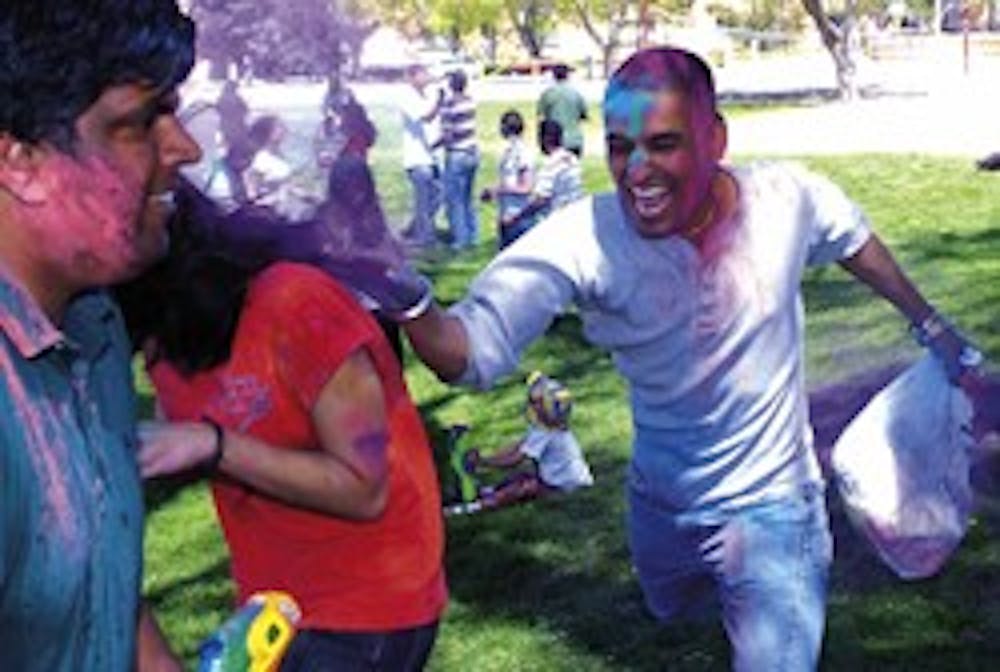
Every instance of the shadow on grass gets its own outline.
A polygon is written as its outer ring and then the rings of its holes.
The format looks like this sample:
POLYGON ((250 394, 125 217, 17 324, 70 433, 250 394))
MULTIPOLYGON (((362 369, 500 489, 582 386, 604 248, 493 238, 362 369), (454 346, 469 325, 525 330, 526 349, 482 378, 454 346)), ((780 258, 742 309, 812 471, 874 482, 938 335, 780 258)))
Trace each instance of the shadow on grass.
POLYGON ((923 263, 951 260, 981 259, 1000 255, 1000 212, 993 218, 996 226, 968 233, 955 233, 951 231, 943 231, 923 236, 917 241, 897 243, 894 247, 899 249, 911 259, 923 263))
MULTIPOLYGON (((595 489, 449 521, 448 572, 453 597, 473 618, 510 620, 559 634, 572 649, 606 662, 605 670, 722 670, 728 668, 728 646, 718 624, 658 626, 646 612, 629 564, 624 538, 623 463, 607 464, 595 489)), ((914 583, 903 583, 880 562, 849 522, 837 494, 831 487, 829 506, 836 553, 831 575, 827 638, 821 668, 833 670, 991 670, 1000 641, 1000 547, 976 525, 960 551, 938 577, 914 583)), ((819 449, 828 449, 857 412, 905 366, 893 363, 811 391, 809 400, 819 449)))
POLYGON ((619 481, 610 477, 593 489, 570 496, 558 496, 497 511, 449 520, 448 555, 449 581, 454 602, 460 603, 472 619, 509 621, 530 624, 533 629, 555 634, 572 650, 603 661, 605 670, 687 670, 726 669, 729 654, 719 626, 681 625, 663 629, 647 614, 638 586, 628 569, 628 556, 622 533, 623 506, 619 481))

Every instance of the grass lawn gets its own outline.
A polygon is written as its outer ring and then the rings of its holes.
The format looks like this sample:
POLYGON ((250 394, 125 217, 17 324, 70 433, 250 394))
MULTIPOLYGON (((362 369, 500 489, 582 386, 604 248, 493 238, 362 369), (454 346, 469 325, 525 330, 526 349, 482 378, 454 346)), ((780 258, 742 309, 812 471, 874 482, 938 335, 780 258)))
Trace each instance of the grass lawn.
MULTIPOLYGON (((525 354, 521 374, 539 368, 562 379, 573 390, 576 402, 573 427, 591 463, 598 484, 585 492, 484 515, 448 520, 447 566, 452 598, 429 669, 439 671, 715 670, 728 668, 728 648, 721 628, 714 624, 659 627, 646 614, 628 560, 623 527, 623 474, 629 453, 630 425, 623 387, 606 355, 584 344, 578 319, 567 315, 525 354)), ((959 552, 939 577, 910 585, 897 580, 875 561, 843 519, 832 496, 837 553, 833 571, 823 668, 833 670, 995 670, 1000 643, 1000 543, 989 535, 987 521, 977 521, 959 552)), ((975 172, 968 161, 909 156, 854 156, 837 158, 803 157, 802 161, 840 183, 868 212, 874 225, 930 299, 974 337, 992 360, 1000 360, 1000 177, 975 172)), ((193 666, 198 641, 221 622, 232 610, 226 553, 205 487, 191 486, 182 490, 150 489, 145 590, 173 644, 193 666)), ((917 357, 899 317, 835 267, 810 272, 806 280, 808 374, 811 387, 847 379, 872 367, 917 357)), ((410 355, 405 374, 433 437, 440 437, 443 426, 460 421, 472 424, 470 444, 495 447, 522 434, 523 375, 513 376, 486 394, 442 386, 410 355)), ((472 276, 494 254, 493 209, 481 210, 484 239, 477 250, 425 266, 444 304, 458 299, 472 276)), ((387 112, 373 111, 383 131, 372 158, 387 210, 397 222, 403 219, 409 193, 398 162, 398 135, 387 112)), ((500 144, 496 132, 501 105, 488 105, 479 114, 485 154, 479 184, 492 181, 500 144)), ((608 178, 598 158, 585 161, 585 178, 590 191, 608 188, 608 178)), ((600 141, 594 121, 587 142, 600 141)), ((149 386, 138 376, 148 403, 149 386)))

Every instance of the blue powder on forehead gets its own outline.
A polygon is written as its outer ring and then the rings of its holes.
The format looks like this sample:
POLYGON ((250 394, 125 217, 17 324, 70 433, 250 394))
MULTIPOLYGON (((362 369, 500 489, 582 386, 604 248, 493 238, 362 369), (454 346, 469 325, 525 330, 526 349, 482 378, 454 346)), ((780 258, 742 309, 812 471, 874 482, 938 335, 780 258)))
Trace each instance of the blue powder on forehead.
POLYGON ((638 52, 628 59, 612 76, 604 100, 604 109, 606 120, 628 119, 630 126, 635 123, 634 111, 626 108, 633 105, 642 105, 641 114, 648 110, 648 102, 644 104, 638 94, 642 92, 649 94, 648 100, 652 99, 652 94, 664 92, 678 92, 694 102, 695 108, 705 105, 714 112, 716 105, 713 75, 705 63, 695 55, 679 49, 665 47, 650 49, 638 52), (623 94, 630 93, 631 97, 623 94))
POLYGON ((649 90, 639 90, 613 82, 609 86, 604 101, 603 107, 606 125, 624 123, 626 132, 633 136, 641 132, 645 116, 654 104, 654 96, 649 90))

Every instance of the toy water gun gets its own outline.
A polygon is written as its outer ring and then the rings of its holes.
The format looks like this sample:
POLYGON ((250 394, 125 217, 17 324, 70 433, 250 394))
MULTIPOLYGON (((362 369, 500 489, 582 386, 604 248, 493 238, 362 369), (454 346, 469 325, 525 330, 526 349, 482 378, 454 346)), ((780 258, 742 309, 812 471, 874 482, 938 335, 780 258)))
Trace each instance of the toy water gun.
POLYGON ((266 591, 253 594, 243 606, 200 645, 198 672, 277 672, 282 658, 295 633, 295 626, 301 615, 298 605, 289 594, 278 591, 266 591))

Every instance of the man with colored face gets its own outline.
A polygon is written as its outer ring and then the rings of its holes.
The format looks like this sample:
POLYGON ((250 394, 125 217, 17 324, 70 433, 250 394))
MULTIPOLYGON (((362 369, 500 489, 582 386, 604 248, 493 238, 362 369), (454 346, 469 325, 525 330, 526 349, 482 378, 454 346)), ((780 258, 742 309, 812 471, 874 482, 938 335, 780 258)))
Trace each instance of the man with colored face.
POLYGON ((78 671, 179 670, 148 613, 140 605, 143 517, 141 489, 135 458, 135 405, 128 344, 118 310, 100 287, 132 277, 165 251, 173 188, 179 166, 199 159, 199 148, 178 122, 176 88, 193 63, 193 23, 179 12, 174 0, 8 0, 0 11, 0 262, 0 574, 0 669, 78 671))
POLYGON ((812 446, 803 369, 804 318, 799 285, 807 265, 837 262, 896 306, 945 366, 952 380, 968 383, 979 354, 921 297, 874 233, 862 212, 830 181, 797 167, 770 163, 733 167, 720 164, 726 150, 726 127, 717 110, 711 72, 697 56, 679 49, 659 48, 634 53, 613 75, 603 99, 608 162, 617 190, 582 199, 558 211, 500 253, 471 284, 467 296, 445 312, 431 300, 428 283, 406 269, 396 268, 368 287, 369 293, 397 305, 407 296, 410 304, 397 312, 417 355, 444 380, 484 388, 516 369, 520 354, 571 301, 577 306, 588 341, 611 352, 616 367, 629 384, 634 431, 633 453, 628 474, 629 542, 636 571, 650 610, 663 621, 702 613, 705 602, 718 604, 731 645, 735 670, 808 670, 817 667, 824 628, 827 576, 832 553, 822 477, 812 446))

